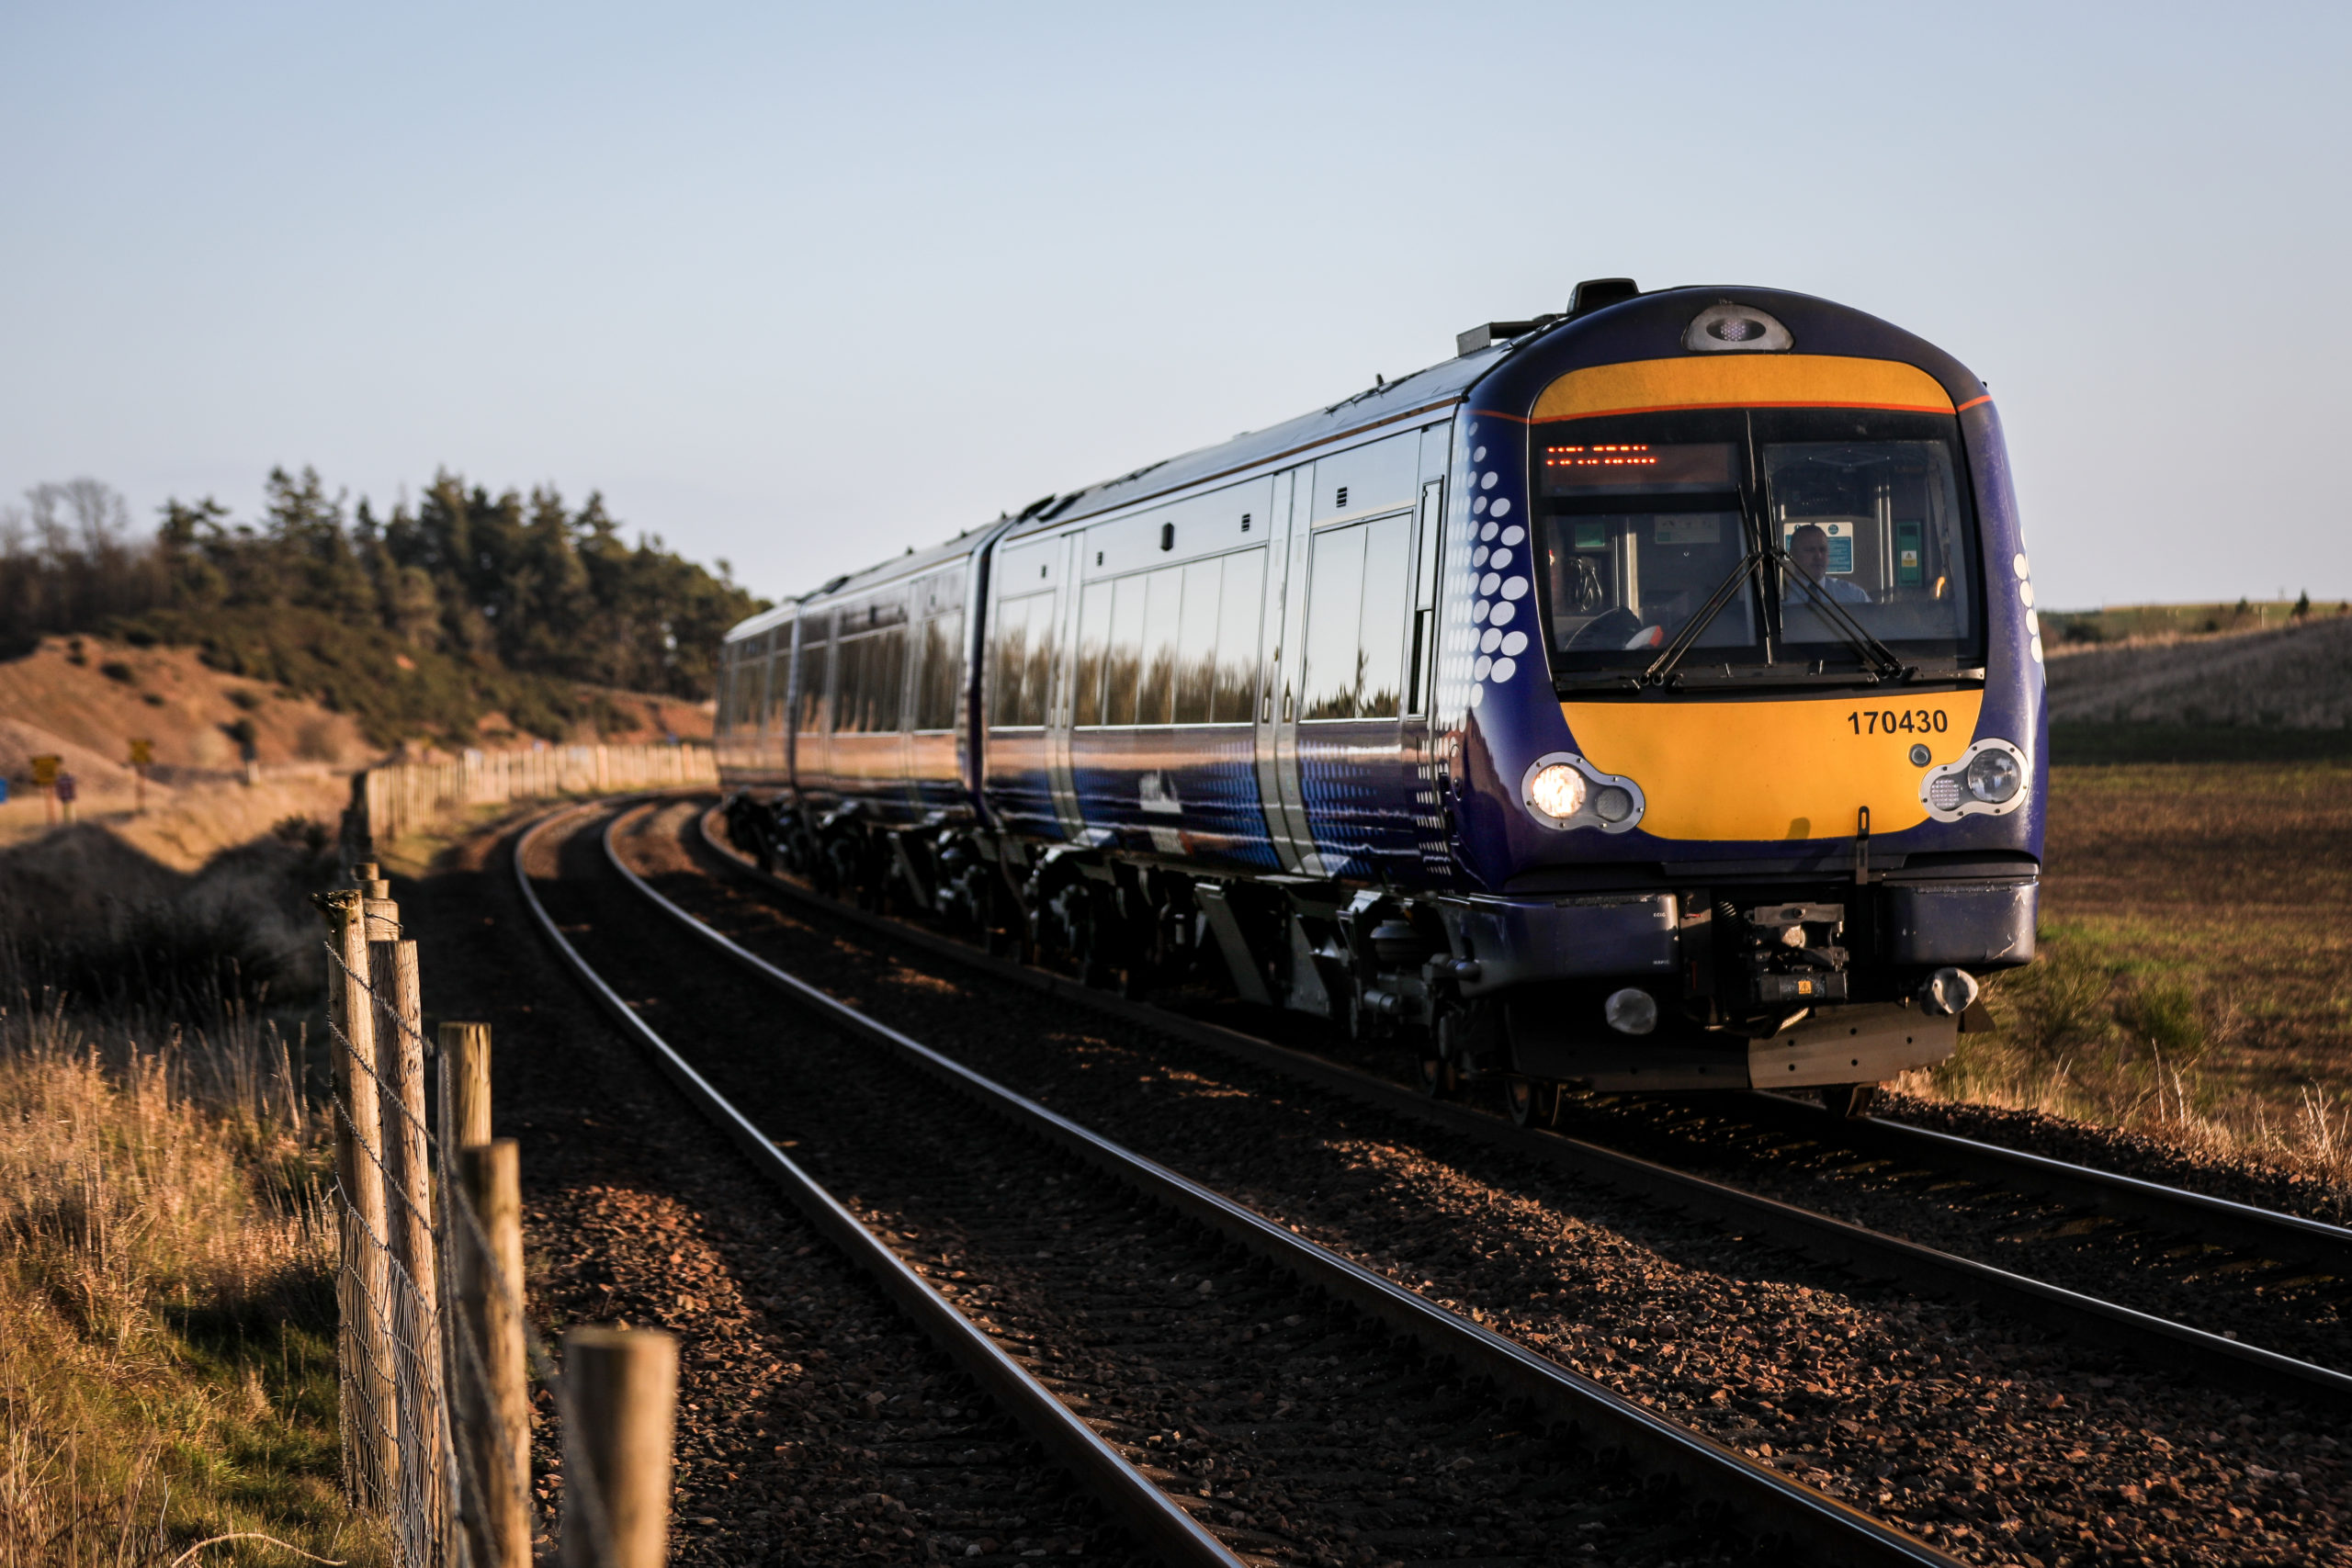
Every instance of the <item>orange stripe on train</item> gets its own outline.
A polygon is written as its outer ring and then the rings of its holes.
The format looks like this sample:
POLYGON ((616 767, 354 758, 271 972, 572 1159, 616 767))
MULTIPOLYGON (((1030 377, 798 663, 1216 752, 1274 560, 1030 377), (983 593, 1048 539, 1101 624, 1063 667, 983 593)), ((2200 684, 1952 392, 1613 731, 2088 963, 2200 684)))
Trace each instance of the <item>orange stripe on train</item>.
POLYGON ((1535 423, 1678 410, 1738 407, 1849 407, 1950 414, 1956 412, 1951 397, 1935 378, 1917 367, 1898 362, 1842 356, 1793 355, 1739 355, 1630 362, 1573 370, 1552 382, 1539 397, 1532 416, 1535 423))

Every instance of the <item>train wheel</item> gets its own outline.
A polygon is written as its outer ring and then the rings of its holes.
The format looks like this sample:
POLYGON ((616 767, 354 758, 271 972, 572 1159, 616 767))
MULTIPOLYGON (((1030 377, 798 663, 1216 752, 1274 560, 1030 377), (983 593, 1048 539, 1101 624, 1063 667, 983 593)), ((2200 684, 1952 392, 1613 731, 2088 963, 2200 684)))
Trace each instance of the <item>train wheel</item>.
POLYGON ((1867 1083, 1824 1086, 1820 1091, 1825 1108, 1834 1116, 1845 1119, 1860 1119, 1866 1117, 1876 1097, 1879 1086, 1874 1083, 1867 1083))
POLYGON ((1424 1094, 1433 1100, 1446 1100, 1454 1098, 1460 1093, 1461 1082, 1459 1074, 1453 1062, 1432 1055, 1423 1055, 1419 1062, 1419 1081, 1424 1094))
POLYGON ((1505 1106, 1512 1122, 1519 1127, 1552 1125, 1556 1120, 1560 1100, 1560 1086, 1551 1082, 1541 1082, 1514 1075, 1505 1078, 1503 1085, 1505 1106))

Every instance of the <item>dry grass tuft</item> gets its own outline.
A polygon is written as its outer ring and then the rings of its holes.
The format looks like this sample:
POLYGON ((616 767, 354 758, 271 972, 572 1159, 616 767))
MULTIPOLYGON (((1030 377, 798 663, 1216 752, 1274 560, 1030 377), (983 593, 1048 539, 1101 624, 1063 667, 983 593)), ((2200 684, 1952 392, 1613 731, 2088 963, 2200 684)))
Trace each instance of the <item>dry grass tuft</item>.
POLYGON ((233 1012, 203 1035, 22 1006, 0 1012, 0 1568, 162 1565, 209 1536, 243 1535, 204 1551, 203 1563, 299 1562, 262 1535, 329 1558, 371 1560, 379 1555, 340 1501, 334 1373, 333 1239, 321 1186, 321 1126, 305 1093, 300 1055, 276 1030, 233 1012))

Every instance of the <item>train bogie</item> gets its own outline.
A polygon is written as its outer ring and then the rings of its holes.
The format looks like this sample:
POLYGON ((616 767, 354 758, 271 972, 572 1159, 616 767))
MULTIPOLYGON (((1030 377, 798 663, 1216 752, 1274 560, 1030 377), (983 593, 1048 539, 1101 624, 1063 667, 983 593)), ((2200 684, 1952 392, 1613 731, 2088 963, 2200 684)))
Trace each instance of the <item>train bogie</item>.
POLYGON ((834 584, 730 636, 719 742, 739 837, 827 884, 927 909, 1108 985, 1212 985, 1247 1001, 1328 1017, 1356 1038, 1412 1041, 1436 1089, 1478 1076, 1619 1089, 1856 1085, 1939 1059, 1982 1015, 1976 977, 2032 957, 2044 746, 2039 630, 1996 417, 1979 382, 1939 350, 1857 311, 1767 290, 1585 291, 1566 316, 1467 333, 1457 359, 1296 421, 1039 504, 933 551, 834 584))

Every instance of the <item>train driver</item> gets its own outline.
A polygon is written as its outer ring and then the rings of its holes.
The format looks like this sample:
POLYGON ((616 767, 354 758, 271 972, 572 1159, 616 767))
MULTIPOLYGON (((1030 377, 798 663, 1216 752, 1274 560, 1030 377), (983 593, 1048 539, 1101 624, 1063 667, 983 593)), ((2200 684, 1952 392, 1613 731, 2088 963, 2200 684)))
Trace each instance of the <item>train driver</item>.
MULTIPOLYGON (((1806 524, 1796 528, 1791 536, 1789 553, 1799 570, 1834 601, 1844 604, 1871 604, 1868 592, 1844 578, 1826 574, 1831 553, 1829 536, 1819 525, 1806 524)), ((1792 581, 1784 585, 1783 603, 1800 603, 1812 598, 1801 585, 1792 581)))

